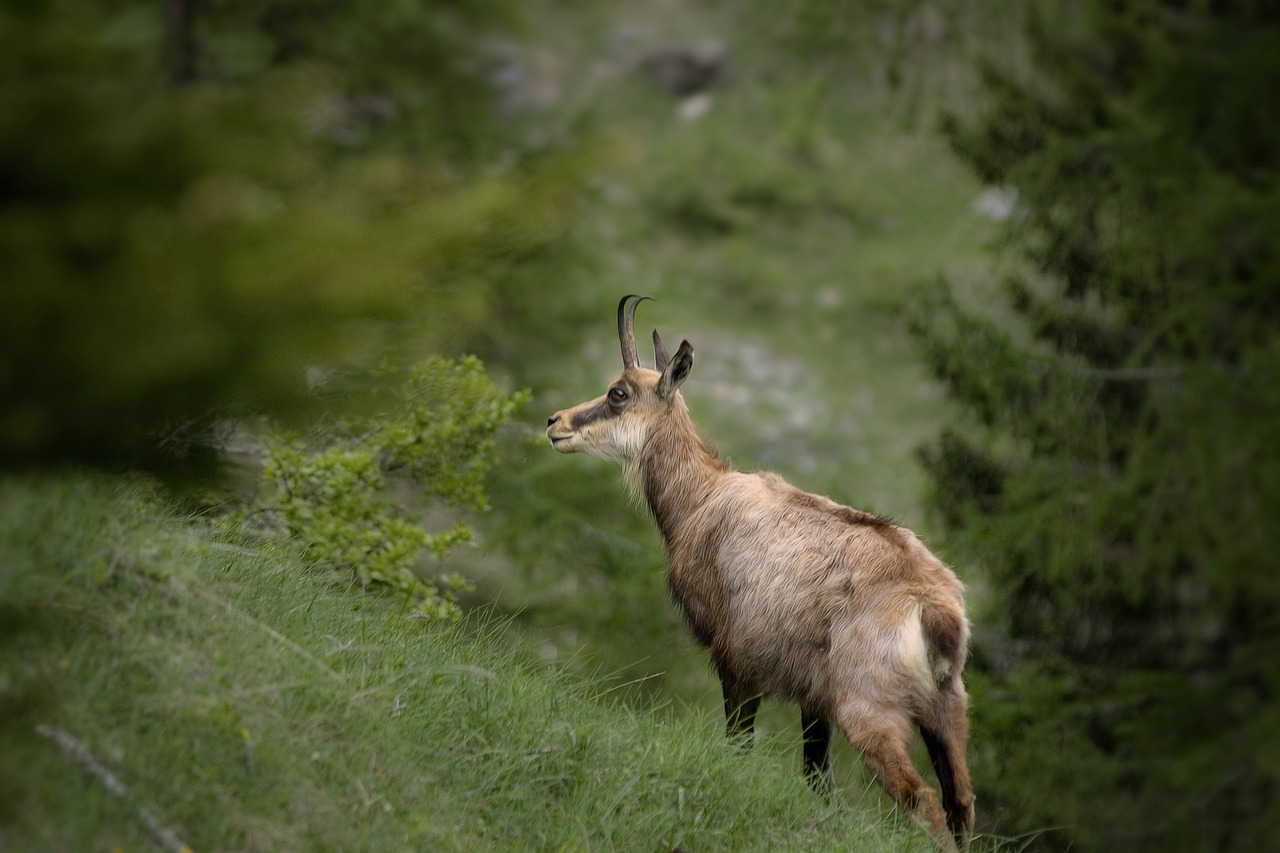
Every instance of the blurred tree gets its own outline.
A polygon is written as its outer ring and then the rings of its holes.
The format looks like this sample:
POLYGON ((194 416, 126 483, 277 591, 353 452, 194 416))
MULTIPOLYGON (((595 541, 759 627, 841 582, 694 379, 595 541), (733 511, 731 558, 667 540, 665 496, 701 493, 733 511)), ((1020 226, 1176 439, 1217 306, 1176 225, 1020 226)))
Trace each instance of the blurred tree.
POLYGON ((937 373, 972 414, 972 423, 945 432, 923 451, 939 514, 985 571, 993 596, 976 652, 975 759, 981 802, 1007 832, 1067 827, 1039 839, 1046 846, 1079 849, 1264 850, 1273 834, 1265 817, 1280 813, 1280 579, 1271 566, 1280 547, 1280 452, 1274 437, 1280 422, 1280 117, 1280 17, 1274 5, 1236 0, 1103 0, 1040 6, 1029 30, 1031 68, 993 61, 984 67, 985 107, 944 121, 955 148, 988 181, 1019 192, 1009 234, 1029 271, 1006 282, 1013 319, 980 313, 940 286, 920 301, 914 323, 937 373))
POLYGON ((959 0, 864 0, 856 4, 837 0, 793 0, 785 4, 754 4, 760 30, 770 39, 802 58, 820 87, 813 105, 820 108, 823 98, 841 93, 878 106, 908 126, 914 125, 924 116, 932 116, 938 105, 970 99, 974 86, 973 61, 994 42, 1008 48, 1017 42, 1010 38, 1026 14, 1028 4, 1015 0, 987 0, 981 4, 959 0))
POLYGON ((399 339, 414 353, 455 346, 488 317, 490 277, 559 237, 572 208, 572 173, 554 153, 528 158, 492 118, 482 46, 486 30, 514 22, 515 0, 462 0, 432 4, 216 0, 153 3, 27 0, 0 13, 0 466, 78 458, 102 462, 134 461, 166 437, 170 444, 227 407, 286 413, 304 397, 303 369, 348 363, 399 339))

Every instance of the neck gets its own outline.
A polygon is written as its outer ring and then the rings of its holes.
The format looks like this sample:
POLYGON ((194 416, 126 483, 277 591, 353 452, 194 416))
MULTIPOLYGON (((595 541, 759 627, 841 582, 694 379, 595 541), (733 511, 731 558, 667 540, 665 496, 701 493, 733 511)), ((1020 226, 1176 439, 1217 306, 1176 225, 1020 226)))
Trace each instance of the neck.
POLYGON ((724 459, 697 433, 682 399, 677 394, 672 412, 655 427, 647 439, 636 472, 636 492, 643 495, 668 546, 683 523, 706 498, 718 478, 733 470, 732 465, 724 459))

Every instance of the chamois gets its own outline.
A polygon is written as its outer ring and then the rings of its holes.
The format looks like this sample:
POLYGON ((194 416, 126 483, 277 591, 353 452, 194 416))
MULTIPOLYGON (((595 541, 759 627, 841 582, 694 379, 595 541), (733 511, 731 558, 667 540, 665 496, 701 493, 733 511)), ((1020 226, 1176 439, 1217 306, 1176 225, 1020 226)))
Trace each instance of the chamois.
POLYGON ((693 348, 686 339, 670 357, 655 329, 656 371, 640 366, 633 327, 636 306, 646 298, 628 294, 618 304, 618 327, 624 370, 603 395, 549 417, 547 435, 558 453, 585 452, 619 462, 632 493, 646 502, 666 543, 668 586, 699 643, 707 648, 722 685, 729 736, 748 743, 761 696, 797 701, 801 709, 804 772, 814 786, 828 791, 830 727, 837 726, 860 754, 864 764, 903 812, 924 825, 943 850, 967 844, 973 822, 973 796, 965 758, 968 735, 967 698, 962 679, 969 634, 961 582, 912 532, 889 521, 796 488, 774 473, 739 473, 698 434, 679 389, 693 368, 693 348), (920 730, 939 780, 942 796, 927 785, 908 756, 913 723, 920 730))

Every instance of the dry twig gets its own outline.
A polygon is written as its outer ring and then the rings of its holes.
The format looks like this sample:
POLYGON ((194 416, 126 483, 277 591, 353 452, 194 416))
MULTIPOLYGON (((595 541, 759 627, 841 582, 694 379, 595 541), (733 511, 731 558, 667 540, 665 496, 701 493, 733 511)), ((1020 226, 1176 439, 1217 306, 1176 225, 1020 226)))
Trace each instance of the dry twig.
MULTIPOLYGON (((83 767, 99 780, 111 795, 127 802, 131 801, 128 789, 121 780, 97 759, 85 744, 63 729, 41 724, 36 727, 37 733, 55 742, 64 757, 83 767)), ((163 848, 171 853, 192 853, 192 849, 177 837, 174 831, 164 826, 152 811, 134 804, 138 818, 149 833, 163 848)))

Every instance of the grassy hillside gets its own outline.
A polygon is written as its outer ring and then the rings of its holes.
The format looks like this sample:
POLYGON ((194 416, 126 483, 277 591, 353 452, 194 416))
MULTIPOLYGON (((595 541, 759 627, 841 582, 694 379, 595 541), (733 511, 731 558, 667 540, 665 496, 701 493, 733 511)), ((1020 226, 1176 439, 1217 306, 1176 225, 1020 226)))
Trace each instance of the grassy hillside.
POLYGON ((775 737, 748 754, 727 747, 715 718, 694 716, 677 721, 621 704, 626 679, 574 680, 504 636, 504 626, 477 616, 456 629, 416 620, 291 556, 175 513, 143 482, 70 474, 59 477, 0 481, 0 847, 9 850, 130 850, 188 846, 194 850, 531 849, 596 850, 827 849, 852 845, 861 850, 929 849, 923 835, 900 823, 879 791, 846 791, 838 805, 812 795, 801 782, 795 744, 775 737), (110 794, 105 773, 123 787, 110 794))

